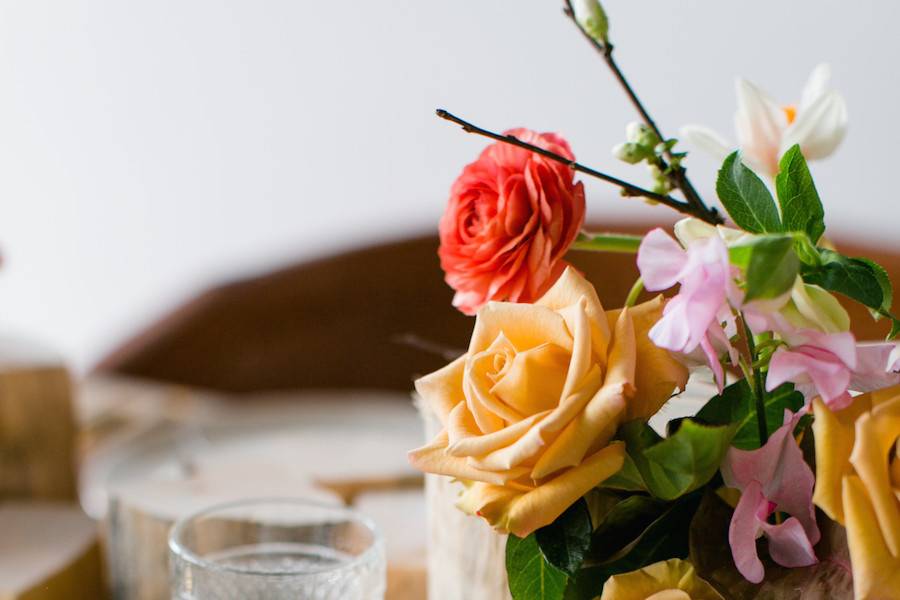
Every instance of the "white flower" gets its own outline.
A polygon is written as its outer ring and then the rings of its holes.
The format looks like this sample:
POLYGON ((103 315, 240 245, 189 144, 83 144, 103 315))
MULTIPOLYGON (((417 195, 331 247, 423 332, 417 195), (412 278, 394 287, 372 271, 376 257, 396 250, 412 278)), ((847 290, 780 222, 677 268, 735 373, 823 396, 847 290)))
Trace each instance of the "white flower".
MULTIPOLYGON (((735 124, 738 143, 746 162, 757 171, 772 176, 777 175, 779 158, 794 144, 799 144, 806 160, 824 159, 835 150, 845 136, 847 125, 847 110, 844 98, 837 92, 828 88, 831 73, 828 64, 821 64, 813 70, 804 88, 799 105, 779 106, 764 92, 751 82, 739 78, 736 82, 738 109, 735 116, 735 124)), ((722 159, 734 149, 734 145, 709 128, 697 125, 687 125, 681 131, 682 137, 702 149, 722 159)))

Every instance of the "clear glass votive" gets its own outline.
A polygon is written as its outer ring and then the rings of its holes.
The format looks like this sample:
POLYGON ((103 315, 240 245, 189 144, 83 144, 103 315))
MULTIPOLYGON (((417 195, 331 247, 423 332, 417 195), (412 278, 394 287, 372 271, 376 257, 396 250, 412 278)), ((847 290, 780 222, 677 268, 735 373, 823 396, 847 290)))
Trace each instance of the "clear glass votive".
POLYGON ((171 590, 173 600, 382 600, 385 593, 386 563, 383 540, 370 520, 348 509, 299 499, 262 499, 235 502, 216 506, 184 518, 173 526, 169 538, 171 590))

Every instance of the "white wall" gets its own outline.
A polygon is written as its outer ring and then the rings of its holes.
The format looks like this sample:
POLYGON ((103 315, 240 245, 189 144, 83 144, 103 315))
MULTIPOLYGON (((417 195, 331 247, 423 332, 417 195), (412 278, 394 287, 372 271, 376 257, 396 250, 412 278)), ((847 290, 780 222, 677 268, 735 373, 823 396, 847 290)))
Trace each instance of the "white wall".
MULTIPOLYGON (((608 151, 633 115, 607 72, 561 14, 558 0, 355 0, 1 0, 0 5, 0 244, 6 263, 0 274, 0 326, 47 340, 84 368, 122 337, 207 283, 346 246, 434 228, 453 176, 484 144, 433 117, 433 108, 443 106, 495 129, 520 125, 560 131, 570 139, 580 160, 639 179, 643 172, 613 163, 608 151)), ((815 169, 834 229, 893 240, 898 212, 895 196, 899 93, 896 72, 900 3, 871 0, 758 0, 752 3, 720 0, 607 0, 620 62, 667 132, 687 121, 702 121, 730 133, 734 74, 747 74, 786 102, 796 99, 809 69, 821 59, 833 62, 836 84, 846 93, 851 111, 851 132, 839 155, 815 169)), ((658 215, 636 200, 619 200, 608 188, 591 183, 592 218, 634 211, 658 215)), ((693 162, 695 178, 709 193, 714 164, 702 158, 693 162)))

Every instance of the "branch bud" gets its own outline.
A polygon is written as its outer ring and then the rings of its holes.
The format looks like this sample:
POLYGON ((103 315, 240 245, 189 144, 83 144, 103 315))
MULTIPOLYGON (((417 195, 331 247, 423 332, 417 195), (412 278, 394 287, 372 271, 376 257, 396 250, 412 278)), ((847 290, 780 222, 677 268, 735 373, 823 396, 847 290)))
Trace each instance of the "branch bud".
POLYGON ((582 29, 596 41, 606 45, 609 41, 608 35, 609 29, 609 21, 606 13, 598 0, 572 0, 571 4, 576 21, 582 29))

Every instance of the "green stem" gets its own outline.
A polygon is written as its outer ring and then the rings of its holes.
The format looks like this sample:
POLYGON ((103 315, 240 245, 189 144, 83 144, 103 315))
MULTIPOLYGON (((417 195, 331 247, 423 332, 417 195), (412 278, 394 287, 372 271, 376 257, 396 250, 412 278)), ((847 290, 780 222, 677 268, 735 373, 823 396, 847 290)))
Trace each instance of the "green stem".
POLYGON ((642 278, 638 277, 630 290, 625 302, 625 308, 633 307, 637 302, 638 298, 644 289, 642 278))
POLYGON ((642 236, 612 233, 580 233, 571 248, 575 250, 579 250, 600 252, 623 253, 633 254, 637 252, 642 240, 642 236))
POLYGON ((760 441, 761 446, 767 442, 768 438, 768 431, 765 412, 765 396, 763 386, 761 368, 755 364, 758 358, 753 334, 745 320, 743 314, 741 314, 741 320, 743 324, 745 335, 750 356, 750 360, 753 365, 753 383, 752 388, 754 392, 760 441))

